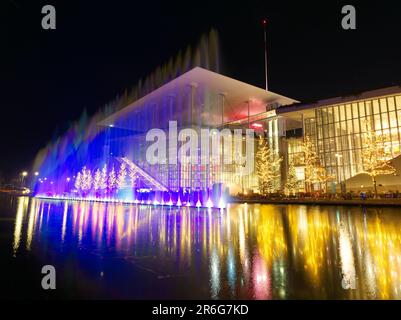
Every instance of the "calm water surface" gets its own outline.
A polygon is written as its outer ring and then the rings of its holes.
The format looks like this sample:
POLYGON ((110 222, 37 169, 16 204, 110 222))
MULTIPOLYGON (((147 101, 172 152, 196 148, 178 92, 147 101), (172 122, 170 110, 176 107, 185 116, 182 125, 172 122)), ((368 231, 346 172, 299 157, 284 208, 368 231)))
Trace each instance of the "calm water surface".
POLYGON ((192 209, 77 202, 46 201, 24 197, 10 197, 0 196, 0 260, 2 272, 1 298, 107 298, 234 299, 401 299, 401 209, 381 209, 332 206, 268 205, 231 204, 225 212, 192 209), (41 290, 41 267, 46 264, 54 265, 57 271, 57 290, 52 292, 41 290))

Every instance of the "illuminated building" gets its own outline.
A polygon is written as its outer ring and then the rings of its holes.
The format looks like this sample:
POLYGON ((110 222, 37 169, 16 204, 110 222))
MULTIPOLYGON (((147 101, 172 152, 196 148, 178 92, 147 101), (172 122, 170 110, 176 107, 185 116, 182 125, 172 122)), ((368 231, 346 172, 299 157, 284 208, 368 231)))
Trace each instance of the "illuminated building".
MULTIPOLYGON (((88 121, 86 125, 68 132, 57 144, 48 149, 45 158, 36 169, 48 179, 49 183, 40 178, 35 190, 37 196, 44 197, 70 198, 103 201, 121 201, 130 203, 171 205, 221 208, 225 206, 224 196, 228 190, 232 193, 239 188, 246 190, 257 187, 257 179, 251 169, 247 175, 246 167, 237 159, 244 158, 248 147, 255 144, 254 134, 248 137, 243 129, 250 128, 261 135, 265 132, 262 124, 254 123, 258 115, 265 115, 266 111, 296 102, 295 100, 265 90, 199 67, 195 67, 124 107, 105 116, 96 116, 88 121), (149 156, 149 148, 155 141, 148 139, 148 133, 155 129, 165 135, 167 148, 163 157, 159 154, 149 156), (179 152, 189 136, 180 136, 186 130, 192 130, 190 134, 197 134, 195 155, 179 152), (206 152, 202 141, 198 141, 205 129, 212 129, 205 138, 209 145, 206 152), (213 146, 214 135, 217 131, 219 141, 213 146), (230 135, 228 145, 223 130, 230 135), (77 143, 76 135, 82 136, 77 143), (239 128, 239 136, 234 134, 239 128), (70 177, 75 178, 70 183, 70 177), (218 157, 214 158, 214 152, 218 157)), ((275 120, 269 121, 267 131, 270 143, 279 151, 278 137, 279 122, 275 120)))
MULTIPOLYGON (((304 136, 309 136, 315 147, 321 163, 333 179, 330 183, 328 191, 337 192, 346 190, 363 191, 372 190, 372 183, 369 177, 363 173, 364 169, 362 150, 366 147, 363 137, 367 130, 374 130, 375 134, 383 137, 384 148, 389 155, 399 174, 400 169, 401 107, 401 87, 396 86, 337 98, 319 101, 313 104, 301 104, 277 109, 278 118, 285 119, 286 131, 285 140, 288 147, 288 158, 295 162, 300 180, 304 180, 304 168, 302 164, 302 142, 304 136)), ((398 175, 381 176, 379 182, 384 190, 391 191, 401 190, 401 181, 398 175)))
MULTIPOLYGON (((74 134, 68 132, 49 152, 35 169, 47 177, 39 179, 35 190, 38 196, 60 197, 107 201, 117 201, 146 204, 224 208, 224 195, 259 191, 258 178, 254 170, 246 171, 245 166, 237 159, 244 159, 250 146, 254 147, 253 157, 257 150, 257 144, 254 137, 264 136, 273 155, 283 158, 277 183, 277 191, 283 191, 289 164, 293 163, 300 184, 299 191, 304 191, 305 170, 302 145, 306 135, 310 138, 322 166, 332 178, 326 186, 327 192, 338 192, 347 189, 368 190, 371 184, 368 176, 359 174, 364 170, 362 158, 363 135, 370 126, 377 135, 384 136, 384 147, 394 159, 400 155, 401 115, 401 87, 395 87, 367 92, 356 95, 325 100, 312 104, 301 104, 294 100, 199 67, 195 67, 138 99, 111 113, 93 118, 82 128, 74 128, 74 134), (163 132, 167 147, 163 154, 157 149, 157 162, 155 153, 148 154, 149 147, 161 137, 149 139, 147 135, 153 128, 163 132), (196 135, 195 153, 181 153, 180 148, 191 139, 191 135, 196 135), (203 129, 219 130, 218 144, 213 146, 213 131, 208 131, 206 153, 202 139, 203 129), (240 129, 242 141, 238 144, 234 136, 226 143, 223 132, 233 133, 240 129), (248 145, 246 129, 253 129, 251 140, 248 145), (75 135, 82 135, 77 144, 75 135), (186 129, 192 132, 181 135, 186 129), (226 159, 231 157, 232 162, 227 163, 226 159), (217 151, 217 160, 212 154, 217 151)), ((383 189, 397 190, 401 188, 399 178, 395 176, 379 178, 383 189)))

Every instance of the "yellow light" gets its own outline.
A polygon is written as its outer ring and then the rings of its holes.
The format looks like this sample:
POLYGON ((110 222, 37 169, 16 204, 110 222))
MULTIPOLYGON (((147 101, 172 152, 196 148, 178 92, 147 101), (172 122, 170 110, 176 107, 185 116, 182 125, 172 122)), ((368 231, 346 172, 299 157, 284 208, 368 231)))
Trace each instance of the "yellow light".
POLYGON ((24 177, 26 177, 28 174, 28 172, 25 171, 20 174, 24 177))

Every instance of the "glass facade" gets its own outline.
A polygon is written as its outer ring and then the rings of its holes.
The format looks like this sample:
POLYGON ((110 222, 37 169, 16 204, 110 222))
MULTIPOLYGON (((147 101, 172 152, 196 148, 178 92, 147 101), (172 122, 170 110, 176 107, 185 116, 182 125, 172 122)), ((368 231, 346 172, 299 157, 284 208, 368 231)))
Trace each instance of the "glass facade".
POLYGON ((367 130, 374 130, 378 136, 383 136, 386 149, 390 152, 393 158, 400 155, 401 115, 401 95, 393 95, 389 96, 365 100, 355 101, 341 104, 322 107, 315 110, 315 118, 305 119, 305 135, 308 135, 315 144, 316 149, 321 161, 328 173, 336 178, 336 182, 342 182, 362 172, 363 168, 362 152, 363 148, 363 137, 367 130))

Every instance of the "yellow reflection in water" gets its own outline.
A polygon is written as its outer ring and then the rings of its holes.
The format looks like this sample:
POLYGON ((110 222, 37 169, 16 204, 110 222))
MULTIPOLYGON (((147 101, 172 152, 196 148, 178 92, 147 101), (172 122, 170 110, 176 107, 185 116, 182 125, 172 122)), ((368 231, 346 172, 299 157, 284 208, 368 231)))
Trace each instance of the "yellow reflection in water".
POLYGON ((17 201, 17 211, 16 215, 14 231, 13 250, 13 254, 16 255, 18 249, 20 244, 22 231, 24 216, 25 216, 29 200, 29 198, 27 197, 19 197, 17 201))
MULTIPOLYGON (((42 225, 44 217, 46 226, 61 230, 56 240, 52 238, 52 246, 70 241, 80 246, 89 242, 101 252, 106 247, 118 254, 150 259, 154 272, 177 273, 208 284, 210 296, 214 298, 251 298, 260 299, 283 298, 346 298, 369 299, 401 299, 401 218, 391 210, 383 212, 373 209, 365 211, 359 208, 255 205, 231 205, 223 212, 212 210, 196 210, 188 208, 174 208, 79 202, 51 204, 38 200, 32 200, 26 230, 26 249, 31 250, 34 241, 47 236, 42 225), (46 204, 48 213, 43 213, 46 204), (344 283, 351 287, 344 289, 344 283)), ((15 255, 20 245, 29 198, 18 198, 12 249, 15 255)), ((181 278, 184 286, 188 278, 181 278)))

